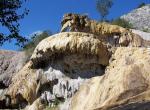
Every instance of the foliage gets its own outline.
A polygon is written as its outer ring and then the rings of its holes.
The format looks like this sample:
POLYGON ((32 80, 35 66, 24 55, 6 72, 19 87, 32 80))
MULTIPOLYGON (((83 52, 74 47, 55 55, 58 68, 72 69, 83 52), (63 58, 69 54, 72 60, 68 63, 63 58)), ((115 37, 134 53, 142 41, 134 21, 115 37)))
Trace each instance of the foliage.
POLYGON ((140 8, 146 5, 143 1, 142 3, 139 4, 137 8, 140 8))
POLYGON ((53 103, 53 107, 49 105, 50 106, 45 106, 47 107, 43 110, 58 110, 58 106, 66 100, 63 98, 61 99, 56 97, 56 99, 51 103, 53 103))
POLYGON ((58 107, 51 107, 47 106, 44 110, 58 110, 58 107))
POLYGON ((19 20, 23 18, 24 18, 25 15, 27 15, 29 10, 25 9, 22 14, 18 14, 17 11, 18 13, 18 8, 19 10, 22 6, 23 2, 26 2, 26 0, 0 0, 0 24, 2 27, 6 27, 8 29, 9 33, 7 36, 5 32, 5 35, 4 33, 0 33, 0 45, 1 45, 6 41, 11 41, 12 39, 16 39, 17 43, 15 44, 19 45, 22 44, 26 41, 28 40, 24 37, 20 35, 19 34, 19 20))
POLYGON ((143 29, 143 32, 149 32, 149 30, 150 29, 147 28, 143 29))
POLYGON ((123 19, 119 18, 118 19, 112 20, 111 24, 112 22, 112 24, 120 26, 126 28, 131 28, 129 29, 133 28, 133 25, 127 21, 123 19))
POLYGON ((22 51, 25 51, 28 57, 30 57, 32 54, 35 48, 41 40, 42 40, 50 36, 51 34, 52 36, 52 33, 47 31, 45 31, 40 34, 36 34, 32 35, 31 39, 22 47, 22 51))
POLYGON ((112 6, 113 5, 113 1, 111 0, 97 0, 96 3, 96 8, 99 13, 100 13, 101 17, 101 18, 102 21, 106 20, 106 16, 109 14, 109 10, 112 6))

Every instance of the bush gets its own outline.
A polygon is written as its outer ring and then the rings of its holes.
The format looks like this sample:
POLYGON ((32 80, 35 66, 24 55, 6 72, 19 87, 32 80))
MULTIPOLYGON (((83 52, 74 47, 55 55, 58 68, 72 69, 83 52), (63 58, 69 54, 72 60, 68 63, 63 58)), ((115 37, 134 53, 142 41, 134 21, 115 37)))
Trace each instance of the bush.
POLYGON ((149 30, 150 29, 147 28, 143 29, 143 32, 149 32, 149 30))
POLYGON ((113 22, 110 22, 114 25, 116 25, 126 28, 131 28, 129 29, 133 28, 133 25, 127 21, 123 19, 119 18, 117 19, 111 21, 113 22))
POLYGON ((32 35, 31 40, 30 38, 29 42, 26 43, 21 50, 24 51, 25 51, 25 52, 28 57, 29 58, 30 58, 34 50, 40 41, 50 36, 51 34, 52 36, 52 33, 47 31, 45 31, 40 34, 36 34, 32 35))
POLYGON ((58 107, 51 107, 47 106, 44 110, 58 110, 58 107))
POLYGON ((145 3, 143 3, 139 4, 140 5, 136 8, 140 8, 146 5, 145 3))

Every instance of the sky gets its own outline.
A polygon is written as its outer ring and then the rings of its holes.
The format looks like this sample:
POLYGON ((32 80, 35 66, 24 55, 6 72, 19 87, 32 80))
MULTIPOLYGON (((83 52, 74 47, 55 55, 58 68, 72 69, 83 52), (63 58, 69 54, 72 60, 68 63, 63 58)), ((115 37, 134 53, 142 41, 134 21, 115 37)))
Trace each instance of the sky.
MULTIPOLYGON (((58 33, 60 30, 60 24, 62 17, 65 13, 70 13, 88 14, 88 15, 91 19, 100 20, 100 16, 96 9, 96 0, 27 0, 28 2, 24 4, 23 8, 24 7, 28 8, 30 10, 29 15, 27 15, 24 19, 20 20, 20 34, 27 37, 33 33, 36 32, 38 32, 46 30, 50 30, 54 33, 58 33)), ((146 3, 150 3, 150 0, 113 0, 114 4, 110 10, 110 12, 108 16, 106 17, 109 19, 114 19, 120 17, 120 16, 129 12, 136 8, 139 4, 143 2, 146 3)), ((0 49, 15 50, 19 50, 20 47, 16 46, 14 43, 14 41, 10 42, 11 43, 6 42, 0 49)), ((4 28, 5 32, 3 33, 7 33, 7 30, 5 29, 4 28)))

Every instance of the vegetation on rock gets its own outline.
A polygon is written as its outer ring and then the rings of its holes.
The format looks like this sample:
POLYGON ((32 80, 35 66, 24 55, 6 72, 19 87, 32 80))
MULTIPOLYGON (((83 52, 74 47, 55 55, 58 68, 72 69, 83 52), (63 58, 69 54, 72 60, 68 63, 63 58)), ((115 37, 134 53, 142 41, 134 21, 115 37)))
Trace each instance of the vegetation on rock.
POLYGON ((133 25, 124 19, 118 18, 119 19, 112 20, 111 24, 112 22, 112 24, 120 26, 126 28, 132 29, 133 27, 133 25))
POLYGON ((143 1, 142 3, 139 4, 137 8, 140 8, 146 5, 143 1))

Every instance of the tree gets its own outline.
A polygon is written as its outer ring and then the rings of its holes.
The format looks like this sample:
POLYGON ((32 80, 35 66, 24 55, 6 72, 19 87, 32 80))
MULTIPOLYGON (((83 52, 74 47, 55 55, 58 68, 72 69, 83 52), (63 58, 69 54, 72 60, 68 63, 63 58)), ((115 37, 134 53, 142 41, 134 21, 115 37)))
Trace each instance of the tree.
POLYGON ((112 6, 113 5, 113 1, 111 0, 97 0, 96 3, 96 8, 99 13, 100 13, 101 17, 101 18, 102 21, 106 20, 106 16, 109 14, 109 10, 112 6))
POLYGON ((31 34, 31 39, 27 42, 26 43, 22 48, 21 50, 26 52, 26 54, 28 57, 29 59, 32 54, 34 50, 40 41, 50 36, 51 34, 52 36, 52 32, 50 31, 43 31, 43 32, 39 34, 40 33, 36 33, 32 35, 31 34))
POLYGON ((139 4, 137 8, 140 8, 146 5, 143 1, 142 3, 139 4))
POLYGON ((27 39, 19 34, 19 20, 23 18, 24 18, 25 15, 27 15, 29 10, 25 9, 24 10, 22 14, 18 14, 18 8, 19 10, 22 6, 23 2, 26 2, 26 0, 0 0, 0 26, 5 27, 7 28, 9 32, 8 34, 4 33, 1 33, 0 31, 0 45, 1 45, 6 41, 12 41, 10 40, 14 39, 18 42, 16 44, 18 45, 25 44, 23 43, 27 41, 27 39))

